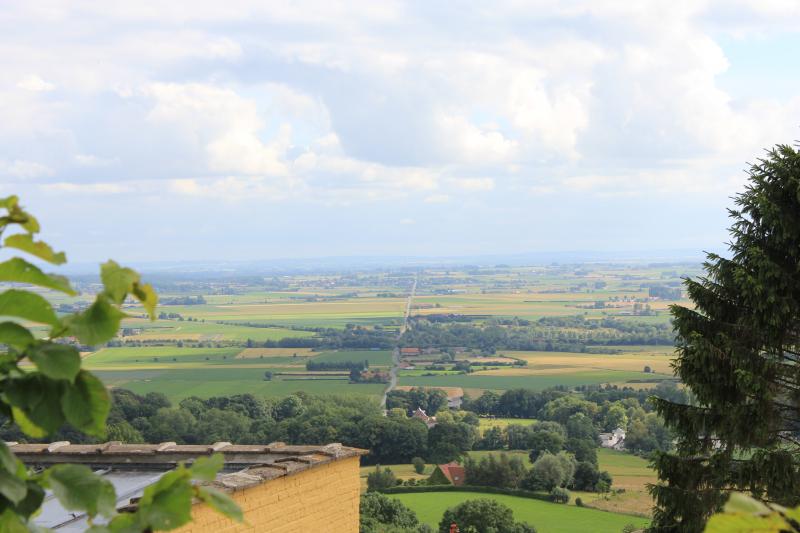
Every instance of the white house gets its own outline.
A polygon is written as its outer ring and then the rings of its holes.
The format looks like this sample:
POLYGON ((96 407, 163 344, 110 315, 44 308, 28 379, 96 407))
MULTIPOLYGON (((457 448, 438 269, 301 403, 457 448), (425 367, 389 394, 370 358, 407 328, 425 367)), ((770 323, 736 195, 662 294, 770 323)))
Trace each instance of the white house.
POLYGON ((620 450, 624 449, 624 442, 626 435, 625 429, 617 428, 609 433, 602 433, 599 435, 601 442, 601 447, 614 449, 616 450, 620 450))

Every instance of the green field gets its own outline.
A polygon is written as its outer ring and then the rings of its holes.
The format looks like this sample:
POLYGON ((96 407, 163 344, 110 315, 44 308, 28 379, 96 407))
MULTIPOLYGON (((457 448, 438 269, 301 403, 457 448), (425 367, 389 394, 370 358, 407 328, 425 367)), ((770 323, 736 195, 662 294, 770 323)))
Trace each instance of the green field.
POLYGON ((108 385, 125 388, 140 394, 151 392, 162 392, 172 400, 176 401, 189 396, 197 396, 202 398, 249 393, 264 397, 280 397, 300 391, 304 391, 312 394, 341 394, 371 396, 377 400, 386 386, 379 384, 350 384, 345 380, 314 380, 292 381, 277 378, 267 382, 263 378, 264 368, 202 368, 182 369, 107 371, 97 370, 96 374, 108 385))
MULTIPOLYGON (((289 337, 308 337, 315 334, 312 332, 282 328, 270 328, 223 324, 211 321, 180 321, 172 319, 161 319, 152 322, 146 319, 136 318, 130 318, 123 322, 123 328, 133 328, 142 331, 125 338, 134 340, 199 341, 197 342, 226 340, 231 341, 246 341, 250 339, 256 342, 263 342, 269 340, 278 340, 289 337)), ((159 311, 168 312, 174 312, 171 306, 159 307, 159 311)))
POLYGON ((513 510, 515 520, 527 522, 535 527, 539 533, 571 533, 577 531, 597 533, 619 533, 626 524, 633 524, 638 527, 645 527, 649 521, 645 518, 568 505, 562 505, 526 498, 512 496, 461 492, 431 492, 421 493, 398 494, 390 496, 399 500, 416 512, 420 520, 436 528, 445 510, 467 500, 482 498, 491 498, 508 506, 513 510))

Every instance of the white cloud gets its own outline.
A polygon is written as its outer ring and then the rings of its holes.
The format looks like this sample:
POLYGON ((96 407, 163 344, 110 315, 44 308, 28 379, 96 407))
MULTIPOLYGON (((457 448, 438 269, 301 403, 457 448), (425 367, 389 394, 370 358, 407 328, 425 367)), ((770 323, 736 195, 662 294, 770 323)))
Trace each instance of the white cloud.
POLYGON ((55 85, 44 80, 40 77, 35 75, 30 75, 21 80, 17 83, 17 87, 28 91, 37 92, 47 92, 55 90, 55 85))
POLYGON ((6 162, 0 159, 0 176, 4 175, 25 180, 43 177, 52 176, 54 172, 53 169, 46 165, 37 162, 21 160, 17 160, 6 162))

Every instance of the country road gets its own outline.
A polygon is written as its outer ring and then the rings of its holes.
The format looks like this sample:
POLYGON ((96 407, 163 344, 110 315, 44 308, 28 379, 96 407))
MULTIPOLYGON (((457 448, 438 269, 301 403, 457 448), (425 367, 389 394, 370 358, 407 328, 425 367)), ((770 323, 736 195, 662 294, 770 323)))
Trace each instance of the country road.
MULTIPOLYGON (((393 351, 392 360, 392 366, 390 370, 390 381, 382 397, 381 406, 385 409, 388 393, 396 387, 397 383, 397 377, 400 361, 400 351, 399 347, 395 347, 393 351)), ((415 278, 407 299, 403 322, 399 330, 398 341, 408 327, 408 322, 411 310, 412 302, 416 291, 418 280, 418 273, 415 278)))

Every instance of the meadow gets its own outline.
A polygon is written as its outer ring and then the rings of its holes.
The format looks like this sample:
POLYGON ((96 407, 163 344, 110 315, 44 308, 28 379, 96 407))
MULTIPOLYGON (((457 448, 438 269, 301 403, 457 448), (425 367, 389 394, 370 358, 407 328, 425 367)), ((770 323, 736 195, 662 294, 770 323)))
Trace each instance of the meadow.
POLYGON ((513 511, 515 520, 525 521, 534 526, 539 533, 567 533, 577 531, 584 531, 596 533, 617 533, 628 524, 632 524, 640 528, 645 527, 650 520, 640 517, 587 508, 580 508, 573 505, 562 505, 526 498, 504 495, 458 492, 430 492, 420 493, 397 494, 390 496, 399 500, 415 511, 420 520, 436 528, 445 510, 467 500, 482 498, 491 498, 510 507, 513 511))

